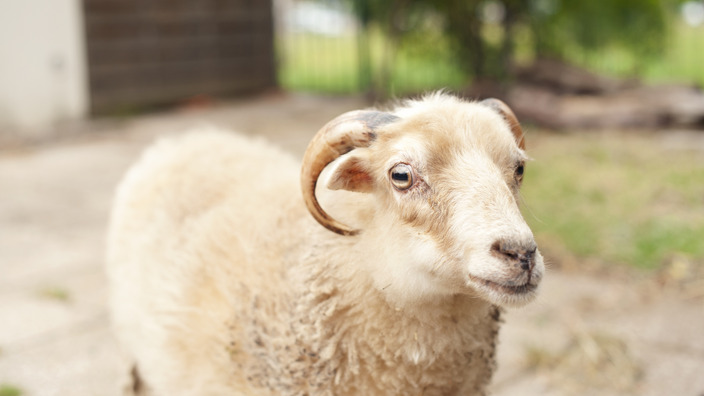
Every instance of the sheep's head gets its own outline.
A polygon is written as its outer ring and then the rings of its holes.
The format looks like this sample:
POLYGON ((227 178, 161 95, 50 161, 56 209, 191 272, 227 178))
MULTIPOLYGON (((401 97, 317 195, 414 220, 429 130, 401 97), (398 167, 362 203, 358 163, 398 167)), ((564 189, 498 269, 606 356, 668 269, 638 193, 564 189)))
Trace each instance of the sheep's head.
POLYGON ((328 123, 311 142, 304 158, 302 184, 306 203, 311 213, 323 226, 341 235, 364 239, 375 248, 369 257, 376 262, 370 269, 378 287, 404 299, 411 299, 434 294, 474 294, 499 305, 521 305, 533 299, 543 274, 544 266, 532 234, 517 208, 526 159, 522 130, 510 109, 502 102, 492 99, 481 102, 465 102, 450 96, 437 94, 420 101, 411 102, 391 113, 372 111, 358 111, 347 113, 328 123), (361 230, 352 229, 329 216, 320 206, 315 196, 315 185, 324 167, 342 155, 328 182, 328 188, 373 194, 372 216, 365 216, 361 230))

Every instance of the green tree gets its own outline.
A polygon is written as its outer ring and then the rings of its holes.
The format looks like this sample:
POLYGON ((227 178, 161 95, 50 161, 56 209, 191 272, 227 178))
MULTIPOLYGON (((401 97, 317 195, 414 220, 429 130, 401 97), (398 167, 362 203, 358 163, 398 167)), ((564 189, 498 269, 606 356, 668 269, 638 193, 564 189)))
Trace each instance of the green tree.
POLYGON ((393 51, 407 39, 413 37, 410 33, 418 24, 419 16, 426 15, 439 16, 442 22, 440 27, 452 44, 457 60, 471 77, 503 79, 510 76, 511 68, 515 61, 517 35, 530 33, 535 58, 546 56, 568 60, 570 53, 594 51, 604 48, 616 48, 636 57, 650 57, 661 51, 666 43, 668 31, 668 8, 680 4, 680 0, 430 0, 354 0, 361 19, 365 25, 377 24, 391 42, 389 51, 393 51), (489 24, 498 25, 502 37, 498 43, 487 40, 486 29, 489 24), (487 7, 500 11, 499 20, 487 20, 487 7))
POLYGON ((649 56, 661 50, 664 44, 668 29, 666 6, 669 2, 662 0, 595 0, 587 1, 543 0, 534 2, 524 11, 528 17, 535 39, 536 53, 560 57, 564 55, 566 49, 573 46, 586 50, 594 50, 606 46, 618 46, 639 56, 649 56))

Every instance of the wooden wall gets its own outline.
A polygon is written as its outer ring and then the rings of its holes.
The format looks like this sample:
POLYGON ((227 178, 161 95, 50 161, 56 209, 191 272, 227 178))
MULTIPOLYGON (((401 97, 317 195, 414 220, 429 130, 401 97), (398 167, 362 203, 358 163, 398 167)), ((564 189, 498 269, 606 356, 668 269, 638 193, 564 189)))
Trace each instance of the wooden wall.
POLYGON ((92 114, 108 114, 178 103, 197 95, 222 96, 242 95, 266 89, 276 85, 273 36, 272 4, 270 0, 83 0, 89 81, 89 92, 92 114))

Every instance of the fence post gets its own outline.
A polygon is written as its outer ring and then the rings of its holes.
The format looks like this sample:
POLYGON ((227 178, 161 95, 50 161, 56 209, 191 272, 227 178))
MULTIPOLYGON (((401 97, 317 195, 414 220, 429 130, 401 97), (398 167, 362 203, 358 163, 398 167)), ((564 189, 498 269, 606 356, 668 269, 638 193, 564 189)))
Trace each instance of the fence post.
POLYGON ((369 31, 370 9, 367 0, 354 0, 354 10, 358 21, 357 42, 358 68, 358 78, 360 92, 369 93, 371 89, 372 73, 370 48, 369 31))

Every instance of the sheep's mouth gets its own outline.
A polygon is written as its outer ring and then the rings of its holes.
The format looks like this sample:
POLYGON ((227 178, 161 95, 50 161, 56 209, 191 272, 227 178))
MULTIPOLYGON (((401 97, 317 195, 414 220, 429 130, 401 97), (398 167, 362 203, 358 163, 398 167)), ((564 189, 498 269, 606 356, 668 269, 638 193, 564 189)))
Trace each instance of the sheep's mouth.
POLYGON ((502 283, 469 275, 470 280, 474 283, 478 284, 493 291, 509 295, 525 295, 534 292, 538 286, 538 282, 534 280, 533 282, 530 276, 524 283, 518 284, 518 285, 510 283, 502 283))

